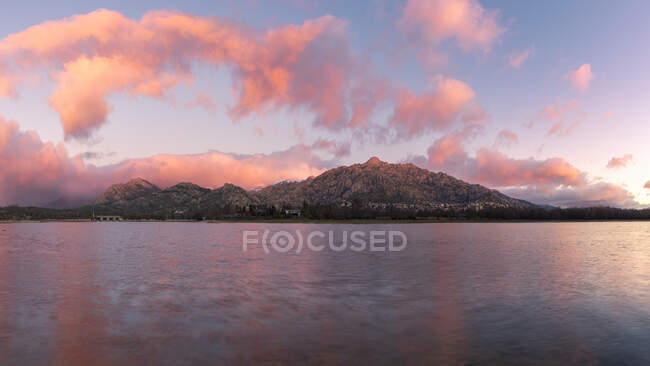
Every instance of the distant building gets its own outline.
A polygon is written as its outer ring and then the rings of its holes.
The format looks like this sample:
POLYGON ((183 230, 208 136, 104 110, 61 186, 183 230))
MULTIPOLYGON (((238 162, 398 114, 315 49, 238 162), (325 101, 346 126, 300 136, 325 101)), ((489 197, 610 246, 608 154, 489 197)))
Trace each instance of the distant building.
POLYGON ((285 215, 292 216, 299 216, 301 215, 301 211, 298 209, 286 209, 285 211, 285 215))
POLYGON ((94 217, 95 221, 121 221, 123 220, 122 216, 112 215, 98 215, 94 217))

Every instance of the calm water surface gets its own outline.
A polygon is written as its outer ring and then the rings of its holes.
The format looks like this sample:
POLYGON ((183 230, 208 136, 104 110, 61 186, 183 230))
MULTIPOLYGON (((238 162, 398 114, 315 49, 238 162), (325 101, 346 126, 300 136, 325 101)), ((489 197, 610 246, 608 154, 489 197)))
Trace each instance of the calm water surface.
POLYGON ((541 364, 650 364, 650 223, 488 223, 369 225, 154 223, 74 223, 0 224, 0 365, 66 365, 315 364, 541 364), (335 230, 402 230, 409 238, 408 248, 401 252, 336 252, 266 253, 258 246, 242 252, 242 230, 335 230))

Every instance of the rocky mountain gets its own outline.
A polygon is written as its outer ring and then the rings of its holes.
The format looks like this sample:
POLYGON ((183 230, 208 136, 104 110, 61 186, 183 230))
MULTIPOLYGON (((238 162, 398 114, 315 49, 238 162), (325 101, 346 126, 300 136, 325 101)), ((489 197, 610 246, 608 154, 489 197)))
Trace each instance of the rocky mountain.
POLYGON ((96 204, 120 204, 142 197, 146 197, 160 191, 160 188, 153 184, 141 178, 137 178, 129 181, 129 182, 122 184, 115 184, 111 186, 98 198, 93 202, 96 204))
POLYGON ((184 212, 197 205, 201 197, 202 197, 211 192, 211 190, 188 182, 183 182, 158 192, 151 196, 147 203, 150 205, 151 209, 155 212, 163 210, 165 211, 184 212))
POLYGON ((226 184, 219 188, 213 190, 190 183, 184 182, 162 190, 152 185, 150 189, 144 189, 142 182, 149 183, 142 179, 135 179, 127 183, 112 186, 94 202, 99 213, 121 213, 139 216, 182 216, 195 211, 209 211, 220 210, 226 207, 242 207, 259 204, 259 200, 240 187, 230 184, 226 184))
POLYGON ((220 207, 229 205, 233 207, 241 207, 260 204, 259 198, 240 187, 227 183, 221 187, 211 191, 199 198, 198 203, 199 207, 220 207))
POLYGON ((175 213, 184 213, 197 205, 200 198, 212 192, 210 189, 198 186, 196 184, 184 182, 162 190, 146 181, 138 178, 131 181, 123 185, 116 185, 112 186, 93 203, 98 207, 99 212, 104 212, 103 208, 109 209, 108 212, 115 213, 115 211, 128 213, 136 215, 151 215, 155 216, 159 215, 168 216, 175 213), (141 186, 143 182, 147 182, 150 186, 141 186))
POLYGON ((533 205, 528 202, 517 200, 477 184, 470 184, 443 173, 435 173, 428 170, 419 168, 412 164, 390 164, 373 157, 365 163, 331 169, 314 178, 299 182, 278 184, 267 187, 255 193, 261 202, 283 205, 298 206, 303 202, 314 204, 326 204, 337 203, 343 205, 350 205, 356 202, 375 207, 383 207, 387 205, 418 209, 453 206, 498 207, 516 207, 533 205))
POLYGON ((514 199, 498 192, 476 184, 470 184, 443 173, 437 173, 419 168, 412 164, 390 164, 373 157, 365 163, 335 168, 301 182, 281 182, 256 191, 247 191, 240 187, 228 184, 213 190, 190 183, 181 183, 163 190, 142 179, 135 179, 125 184, 113 185, 94 202, 97 207, 113 213, 120 212, 137 216, 161 216, 166 217, 196 215, 215 215, 274 207, 287 207, 300 208, 305 203, 318 206, 353 207, 380 210, 390 208, 409 210, 421 210, 455 208, 534 207, 530 203, 514 199))

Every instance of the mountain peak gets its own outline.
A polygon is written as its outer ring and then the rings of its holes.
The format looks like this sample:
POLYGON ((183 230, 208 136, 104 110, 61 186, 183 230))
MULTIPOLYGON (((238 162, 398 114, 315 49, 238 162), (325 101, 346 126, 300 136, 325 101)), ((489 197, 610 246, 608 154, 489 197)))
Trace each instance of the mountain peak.
POLYGON ((213 190, 211 191, 214 192, 218 191, 223 192, 231 192, 229 193, 236 192, 246 192, 244 189, 238 186, 231 183, 225 183, 220 187, 213 190))
POLYGON ((386 162, 384 162, 377 157, 376 156, 372 156, 365 164, 365 165, 374 166, 383 164, 386 162))
POLYGON ((231 183, 224 183, 222 187, 220 188, 231 189, 241 189, 241 188, 231 183))
POLYGON ((200 192, 205 193, 210 191, 210 189, 202 187, 196 184, 189 182, 182 182, 167 188, 162 192, 200 192))
POLYGON ((198 185, 190 182, 181 182, 169 188, 176 187, 193 188, 200 187, 198 188, 203 188, 198 185))
POLYGON ((142 178, 138 177, 130 180, 126 183, 123 185, 128 186, 138 186, 155 187, 155 185, 148 181, 142 178))

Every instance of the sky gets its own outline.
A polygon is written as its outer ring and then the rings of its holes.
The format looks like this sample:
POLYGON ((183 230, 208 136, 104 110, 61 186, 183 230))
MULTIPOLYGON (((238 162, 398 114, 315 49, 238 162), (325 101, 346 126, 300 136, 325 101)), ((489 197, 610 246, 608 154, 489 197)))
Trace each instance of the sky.
POLYGON ((624 6, 608 1, 561 1, 527 2, 462 0, 342 1, 295 0, 275 1, 62 1, 50 4, 27 0, 3 5, 0 21, 0 204, 45 205, 55 202, 73 203, 91 199, 112 184, 140 177, 164 187, 186 180, 214 189, 228 182, 252 189, 286 180, 301 180, 336 166, 365 162, 371 155, 395 163, 412 163, 432 171, 440 171, 535 203, 562 206, 588 206, 645 207, 650 204, 650 122, 650 70, 650 53, 644 45, 650 44, 649 2, 629 1, 624 6))

